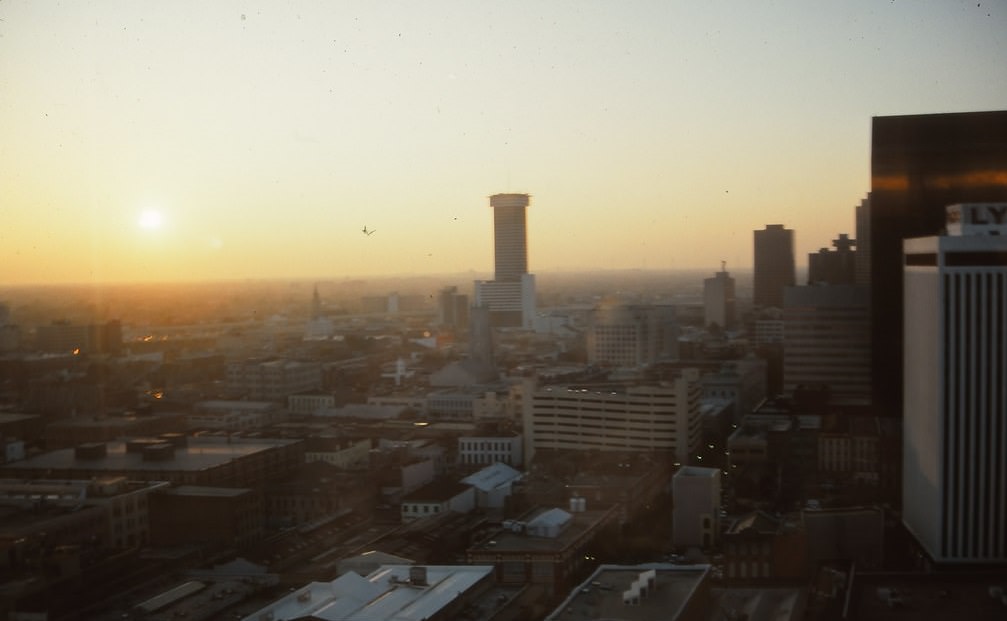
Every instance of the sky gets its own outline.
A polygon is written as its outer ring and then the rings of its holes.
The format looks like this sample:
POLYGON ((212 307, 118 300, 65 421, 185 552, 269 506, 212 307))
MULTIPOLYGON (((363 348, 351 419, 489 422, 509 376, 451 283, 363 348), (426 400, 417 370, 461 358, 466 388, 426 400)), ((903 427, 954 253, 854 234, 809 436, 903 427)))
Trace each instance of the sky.
POLYGON ((528 215, 529 270, 540 273, 597 269, 708 269, 752 267, 752 230, 777 222, 795 230, 798 267, 841 232, 854 233, 854 208, 870 189, 870 128, 872 116, 1003 109, 1007 103, 1007 2, 987 0, 705 1, 371 1, 263 2, 0 0, 0 285, 276 278, 337 278, 492 271, 492 215, 487 196, 505 191, 532 194, 528 215))

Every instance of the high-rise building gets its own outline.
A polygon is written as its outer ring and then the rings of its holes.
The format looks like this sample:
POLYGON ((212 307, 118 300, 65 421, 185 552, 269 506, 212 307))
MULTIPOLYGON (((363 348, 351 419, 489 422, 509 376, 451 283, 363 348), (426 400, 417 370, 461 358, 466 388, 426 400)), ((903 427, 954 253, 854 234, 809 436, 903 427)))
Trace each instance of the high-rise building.
POLYGON ((794 230, 787 229, 781 224, 768 224, 765 229, 754 231, 754 302, 755 306, 782 308, 784 287, 796 285, 794 250, 794 230))
POLYGON ((865 405, 871 401, 871 369, 869 288, 850 285, 820 285, 816 286, 788 287, 785 291, 783 357, 784 392, 791 395, 798 387, 815 388, 826 387, 834 403, 865 405))
MULTIPOLYGON (((901 243, 903 239, 939 235, 945 223, 944 209, 947 205, 969 202, 1007 201, 1007 113, 1001 111, 883 117, 873 118, 869 239, 872 298, 872 361, 875 402, 881 413, 900 414, 902 394, 903 295, 901 243)), ((865 249, 865 239, 860 236, 860 250, 865 249)))
POLYGON ((736 320, 735 281, 726 270, 726 266, 722 262, 722 269, 711 278, 704 279, 704 323, 708 326, 714 323, 722 328, 733 328, 736 320))
POLYGON ((469 304, 468 296, 458 293, 457 287, 451 286, 441 290, 438 295, 438 325, 458 329, 466 329, 468 324, 469 304))
POLYGON ((526 218, 526 209, 529 204, 529 194, 497 194, 490 197, 490 204, 494 212, 494 246, 495 272, 493 281, 476 281, 475 286, 475 305, 489 307, 492 325, 499 327, 531 327, 535 312, 535 286, 534 275, 528 272, 526 218))
POLYGON ((948 208, 948 235, 904 241, 905 325, 904 353, 905 369, 903 435, 903 521, 929 555, 937 563, 1007 563, 1007 423, 1007 203, 954 205, 948 208))
POLYGON ((520 281, 520 277, 528 273, 526 217, 526 209, 529 204, 529 194, 497 194, 490 197, 490 203, 494 213, 494 236, 495 270, 494 280, 503 282, 508 281, 520 281))
POLYGON ((849 285, 855 284, 856 276, 856 261, 857 251, 853 249, 857 243, 846 234, 839 234, 838 238, 832 241, 833 251, 823 247, 816 253, 809 253, 808 260, 808 284, 849 285))
POLYGON ((673 306, 637 305, 604 306, 593 309, 588 317, 587 342, 588 361, 593 364, 625 368, 636 368, 651 365, 663 358, 668 359, 677 357, 677 347, 678 329, 673 306))

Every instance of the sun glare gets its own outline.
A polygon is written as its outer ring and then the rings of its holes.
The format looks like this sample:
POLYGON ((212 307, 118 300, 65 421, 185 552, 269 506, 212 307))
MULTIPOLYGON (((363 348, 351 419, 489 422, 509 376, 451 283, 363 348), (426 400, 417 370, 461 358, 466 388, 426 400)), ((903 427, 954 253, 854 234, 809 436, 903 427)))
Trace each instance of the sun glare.
POLYGON ((148 230, 155 230, 161 228, 163 221, 163 217, 159 211, 152 209, 146 209, 140 214, 138 223, 141 228, 148 230))

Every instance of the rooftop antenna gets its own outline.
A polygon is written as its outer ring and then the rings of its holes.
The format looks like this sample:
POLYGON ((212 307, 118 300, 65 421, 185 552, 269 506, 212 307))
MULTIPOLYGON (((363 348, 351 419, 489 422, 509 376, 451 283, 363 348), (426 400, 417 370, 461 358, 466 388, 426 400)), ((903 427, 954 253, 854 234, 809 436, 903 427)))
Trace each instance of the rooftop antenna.
POLYGON ((721 270, 722 272, 726 272, 726 261, 722 260, 721 263, 721 270))

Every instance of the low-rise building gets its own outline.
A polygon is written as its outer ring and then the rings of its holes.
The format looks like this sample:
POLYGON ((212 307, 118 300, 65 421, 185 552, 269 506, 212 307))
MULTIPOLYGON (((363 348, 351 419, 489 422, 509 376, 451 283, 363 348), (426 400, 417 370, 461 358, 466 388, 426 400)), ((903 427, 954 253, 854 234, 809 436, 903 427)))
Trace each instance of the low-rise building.
POLYGON ((476 507, 493 509, 503 507, 507 498, 511 495, 513 483, 521 479, 522 473, 503 463, 495 463, 462 479, 461 483, 472 486, 475 490, 476 507))
POLYGON ((406 522, 436 514, 449 511, 460 513, 467 513, 475 509, 475 489, 470 485, 447 481, 436 481, 402 497, 401 512, 402 520, 406 522))
POLYGON ((364 577, 351 571, 330 582, 315 582, 291 591, 288 595, 245 617, 241 621, 256 621, 290 619, 314 619, 320 621, 342 621, 346 619, 366 619, 370 621, 446 621, 462 618, 463 609, 474 607, 475 602, 483 603, 481 607, 489 616, 505 603, 491 598, 484 603, 482 597, 493 585, 493 570, 491 566, 458 565, 387 565, 364 577))
POLYGON ((70 419, 55 421, 45 426, 44 437, 46 449, 62 449, 88 443, 113 441, 128 437, 149 437, 166 433, 183 432, 186 427, 186 416, 183 412, 144 414, 133 411, 128 411, 120 414, 80 417, 70 419))
POLYGON ((280 359, 250 359, 228 363, 227 368, 227 388, 235 395, 249 399, 285 403, 290 395, 320 389, 322 385, 322 371, 320 363, 280 359))
POLYGON ((361 515, 369 515, 379 500, 379 494, 371 479, 358 472, 346 472, 324 461, 314 461, 300 466, 288 476, 265 485, 263 489, 263 502, 267 528, 281 528, 323 522, 351 512, 361 515))
POLYGON ((473 564, 488 564, 493 565, 498 583, 511 585, 522 584, 538 585, 553 597, 571 588, 573 578, 590 562, 592 549, 603 536, 611 536, 611 531, 617 524, 618 510, 613 507, 605 510, 591 510, 569 513, 558 509, 536 510, 517 520, 508 521, 502 528, 490 532, 466 552, 467 562, 473 564))
POLYGON ((0 480, 0 505, 11 515, 19 511, 30 513, 52 508, 56 510, 62 509, 71 512, 85 506, 96 506, 104 511, 105 526, 103 532, 93 541, 98 547, 112 549, 128 549, 141 547, 149 544, 149 496, 152 492, 168 487, 168 482, 146 481, 130 481, 123 477, 115 477, 92 480, 0 480))
POLYGON ((335 394, 317 391, 310 391, 291 395, 287 399, 287 406, 290 413, 296 415, 311 415, 315 412, 320 409, 332 408, 336 407, 335 394))
POLYGON ((317 461, 323 461, 333 466, 346 470, 364 468, 368 466, 370 457, 371 441, 367 439, 359 440, 345 440, 336 438, 316 437, 309 437, 305 443, 305 462, 309 463, 317 461))
POLYGON ((458 463, 464 468, 470 468, 488 465, 496 463, 502 463, 511 466, 519 467, 523 465, 523 437, 517 433, 511 432, 506 434, 485 436, 462 436, 457 439, 458 463))
POLYGON ((286 415, 276 403, 265 401, 214 400, 199 402, 194 407, 193 412, 187 416, 187 424, 190 429, 202 429, 221 430, 233 432, 244 431, 263 427, 281 422, 286 415))
POLYGON ((758 580, 801 579, 807 575, 807 537, 798 518, 779 518, 761 511, 752 511, 734 520, 723 534, 724 578, 729 581, 748 580, 758 580))
POLYGON ((304 448, 303 441, 295 440, 223 438, 188 438, 185 445, 179 446, 173 443, 176 437, 170 440, 163 438, 142 439, 125 442, 94 443, 43 453, 0 467, 0 477, 27 479, 99 479, 118 476, 140 481, 151 480, 190 485, 253 487, 271 479, 281 477, 303 462, 304 448))
POLYGON ((558 607, 546 617, 546 621, 586 621, 600 619, 618 619, 628 621, 648 621, 654 619, 665 621, 706 621, 721 616, 711 617, 709 566, 686 566, 656 563, 641 565, 601 565, 583 582, 571 591, 558 607))
POLYGON ((183 485, 177 487, 160 490, 150 496, 150 526, 151 544, 155 546, 174 546, 198 544, 218 549, 246 546, 261 540, 264 532, 264 517, 261 495, 252 489, 183 485))

